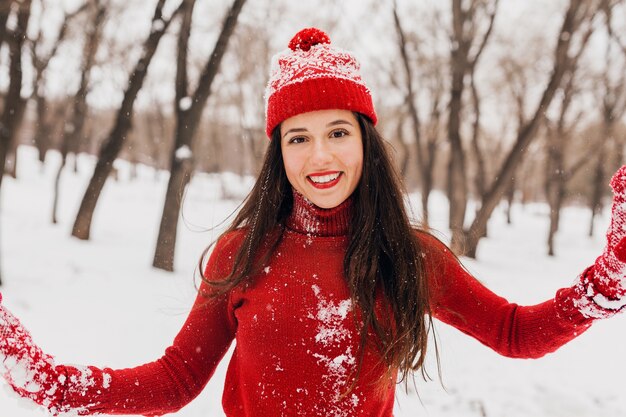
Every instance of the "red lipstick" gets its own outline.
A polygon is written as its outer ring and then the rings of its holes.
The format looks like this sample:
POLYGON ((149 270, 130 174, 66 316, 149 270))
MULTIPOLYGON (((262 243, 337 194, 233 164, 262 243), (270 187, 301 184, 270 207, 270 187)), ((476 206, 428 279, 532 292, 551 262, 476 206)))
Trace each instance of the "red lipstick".
POLYGON ((337 171, 327 171, 325 172, 320 172, 308 175, 307 178, 308 182, 313 186, 318 189, 327 189, 332 187, 336 185, 340 180, 343 172, 337 171), (327 178, 326 181, 318 182, 325 179, 321 177, 331 177, 336 175, 336 178, 333 179, 327 178), (316 181, 313 180, 315 177, 316 181))

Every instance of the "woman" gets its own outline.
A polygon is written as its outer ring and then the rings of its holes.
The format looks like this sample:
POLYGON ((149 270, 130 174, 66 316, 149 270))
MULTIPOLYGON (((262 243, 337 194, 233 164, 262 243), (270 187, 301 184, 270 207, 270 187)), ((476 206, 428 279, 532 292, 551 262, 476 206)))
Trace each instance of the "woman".
POLYGON ((395 382, 422 369, 432 317, 440 319, 506 356, 531 358, 550 353, 586 330, 594 319, 615 315, 626 303, 626 231, 626 166, 611 181, 616 196, 607 247, 595 264, 583 272, 572 287, 559 290, 554 299, 535 306, 519 307, 492 293, 471 276, 441 242, 410 225, 403 204, 401 189, 381 138, 375 129, 376 117, 369 91, 359 75, 359 64, 351 54, 333 47, 324 32, 307 28, 294 36, 289 49, 276 55, 267 91, 267 133, 271 140, 259 178, 232 226, 220 237, 207 262, 200 291, 186 323, 160 360, 134 368, 118 370, 58 365, 37 347, 19 321, 0 305, 0 350, 5 378, 16 392, 46 407, 53 414, 71 412, 81 415, 97 413, 159 415, 177 410, 199 394, 234 339, 236 344, 227 375, 222 404, 227 416, 392 416, 395 382))

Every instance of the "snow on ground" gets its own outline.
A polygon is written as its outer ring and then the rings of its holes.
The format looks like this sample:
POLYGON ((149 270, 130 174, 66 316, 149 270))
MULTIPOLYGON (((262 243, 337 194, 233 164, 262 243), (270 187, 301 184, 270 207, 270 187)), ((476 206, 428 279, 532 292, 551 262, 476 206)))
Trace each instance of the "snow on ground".
MULTIPOLYGON (((95 161, 81 156, 78 175, 66 169, 62 177, 59 225, 50 224, 54 174, 60 160, 54 153, 42 172, 32 148, 20 147, 18 181, 6 177, 2 185, 0 221, 0 266, 2 270, 4 303, 25 323, 44 350, 56 356, 58 362, 101 366, 128 367, 156 359, 171 342, 185 318, 194 296, 194 267, 203 248, 220 234, 225 225, 220 223, 235 209, 240 201, 220 199, 225 187, 238 196, 250 186, 250 179, 242 180, 235 176, 221 177, 197 175, 186 193, 180 226, 174 274, 152 269, 151 263, 168 175, 140 167, 138 179, 129 180, 127 167, 120 165, 120 181, 108 181, 95 214, 91 241, 84 242, 70 237, 71 225, 95 161)), ((553 354, 538 360, 517 360, 500 357, 476 341, 443 324, 436 323, 444 386, 438 381, 434 354, 430 355, 428 368, 435 381, 410 384, 406 393, 399 387, 395 417, 422 416, 576 417, 626 416, 626 394, 623 383, 626 372, 626 315, 595 324, 588 332, 553 354)), ((566 286, 602 251, 603 233, 591 240, 586 236, 589 212, 580 208, 566 208, 557 241, 558 257, 546 258, 545 240, 547 227, 546 206, 539 204, 514 207, 514 225, 508 226, 499 210, 490 224, 490 237, 480 244, 478 261, 464 260, 465 266, 490 288, 510 300, 523 304, 538 303, 552 296, 559 287, 566 286)), ((175 415, 183 417, 222 416, 221 396, 227 361, 223 362, 201 396, 175 415)), ((23 407, 14 397, 0 389, 0 417, 45 416, 43 411, 23 407)), ((445 239, 446 202, 438 193, 432 197, 432 221, 445 239)), ((608 223, 607 212, 596 227, 603 232, 608 223)))

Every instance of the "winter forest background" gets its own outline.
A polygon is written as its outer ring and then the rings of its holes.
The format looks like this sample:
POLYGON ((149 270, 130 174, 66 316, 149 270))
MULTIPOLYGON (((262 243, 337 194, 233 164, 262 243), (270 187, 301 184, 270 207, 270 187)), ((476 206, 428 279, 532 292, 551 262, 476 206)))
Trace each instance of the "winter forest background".
MULTIPOLYGON (((266 146, 263 94, 272 54, 285 48, 292 35, 305 26, 325 29, 334 44, 357 53, 374 96, 381 131, 388 140, 405 183, 416 218, 433 227, 463 259, 470 270, 497 292, 521 304, 540 302, 571 282, 601 251, 610 200, 609 177, 623 163, 626 135, 626 3, 622 0, 517 1, 509 0, 389 1, 185 0, 0 0, 0 173, 0 288, 7 303, 34 333, 35 340, 61 361, 123 367, 156 359, 173 338, 193 300, 194 266, 203 248, 215 239, 250 187, 266 146)), ((624 319, 620 317, 598 325, 559 352, 539 361, 507 361, 451 330, 441 327, 445 392, 438 383, 421 384, 400 395, 397 415, 558 416, 626 415, 622 376, 626 371, 624 319)), ((180 412, 180 416, 220 415, 220 370, 203 398, 180 412)), ((14 399, 0 392, 0 416, 42 415, 41 411, 23 410, 14 399)))

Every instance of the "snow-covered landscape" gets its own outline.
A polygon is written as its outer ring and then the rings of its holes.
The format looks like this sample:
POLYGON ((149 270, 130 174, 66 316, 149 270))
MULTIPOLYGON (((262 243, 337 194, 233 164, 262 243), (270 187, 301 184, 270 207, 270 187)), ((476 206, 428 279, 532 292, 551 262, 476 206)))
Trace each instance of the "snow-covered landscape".
MULTIPOLYGON (((61 158, 52 151, 44 168, 37 162, 34 149, 22 146, 19 150, 18 180, 6 177, 2 186, 0 212, 0 247, 3 303, 12 310, 32 333, 36 342, 60 363, 118 367, 131 367, 160 357, 180 328, 195 296, 194 273, 201 252, 225 227, 241 200, 222 200, 223 185, 234 195, 244 196, 252 181, 234 176, 197 174, 186 192, 179 230, 174 274, 154 269, 151 265, 167 180, 167 172, 155 174, 151 168, 139 166, 137 179, 130 179, 129 166, 119 164, 119 181, 109 180, 96 210, 90 241, 80 241, 70 237, 71 226, 95 160, 81 155, 77 174, 66 168, 62 178, 58 225, 51 224, 54 177, 61 158)), ((538 360, 505 359, 458 331, 437 321, 436 328, 444 386, 438 379, 435 358, 431 351, 428 370, 434 381, 409 384, 408 393, 399 385, 395 411, 395 417, 424 416, 571 417, 626 416, 626 319, 624 315, 595 324, 591 329, 555 353, 538 360)), ((546 257, 547 206, 537 203, 513 207, 513 225, 507 225, 502 210, 496 210, 489 226, 489 237, 481 242, 477 260, 462 259, 467 268, 491 289, 518 304, 534 304, 552 297, 557 289, 567 285, 601 253, 608 220, 608 209, 596 224, 597 235, 591 240, 587 235, 590 212, 586 208, 566 207, 556 245, 557 257, 546 257)), ((202 395, 175 415, 183 417, 222 416, 221 395, 227 360, 224 360, 202 395)), ((7 390, 0 390, 0 417, 45 416, 44 410, 26 406, 7 390)), ((440 237, 447 241, 445 197, 435 192, 431 201, 431 220, 440 237)), ((411 196, 417 211, 419 197, 411 196)))

